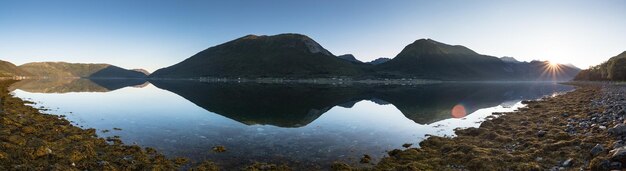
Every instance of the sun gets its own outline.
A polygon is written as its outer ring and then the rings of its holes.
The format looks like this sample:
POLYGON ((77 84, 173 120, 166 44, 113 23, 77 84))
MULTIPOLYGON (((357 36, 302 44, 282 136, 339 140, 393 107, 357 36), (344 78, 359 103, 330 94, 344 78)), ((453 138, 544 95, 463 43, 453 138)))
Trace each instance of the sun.
POLYGON ((556 62, 552 61, 545 61, 543 66, 544 70, 541 75, 540 78, 542 78, 545 76, 546 76, 554 81, 556 81, 558 76, 562 74, 563 72, 563 68, 561 68, 561 65, 556 62))
POLYGON ((558 67, 559 64, 557 62, 551 61, 547 61, 548 65, 548 67, 549 67, 553 68, 558 67))

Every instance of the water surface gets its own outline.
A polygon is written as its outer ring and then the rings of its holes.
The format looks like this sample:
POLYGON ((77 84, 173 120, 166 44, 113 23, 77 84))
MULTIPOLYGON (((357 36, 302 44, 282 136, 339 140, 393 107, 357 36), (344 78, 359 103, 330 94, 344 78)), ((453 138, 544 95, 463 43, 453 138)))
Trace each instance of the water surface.
POLYGON ((453 129, 461 127, 476 127, 486 117, 495 112, 508 112, 522 106, 521 101, 538 98, 572 90, 574 87, 552 83, 450 83, 404 86, 398 85, 343 85, 202 83, 191 81, 154 81, 150 83, 140 80, 26 80, 14 84, 11 88, 16 95, 51 109, 48 113, 64 115, 76 125, 99 130, 98 135, 102 137, 118 135, 126 143, 155 148, 169 156, 189 157, 194 161, 211 160, 226 168, 234 168, 257 161, 261 162, 284 163, 300 168, 325 168, 334 161, 342 161, 357 164, 362 155, 367 154, 374 157, 376 161, 390 150, 399 148, 405 143, 417 144, 429 135, 444 136, 453 136, 453 129), (220 144, 228 149, 225 153, 212 153, 211 148, 220 144))

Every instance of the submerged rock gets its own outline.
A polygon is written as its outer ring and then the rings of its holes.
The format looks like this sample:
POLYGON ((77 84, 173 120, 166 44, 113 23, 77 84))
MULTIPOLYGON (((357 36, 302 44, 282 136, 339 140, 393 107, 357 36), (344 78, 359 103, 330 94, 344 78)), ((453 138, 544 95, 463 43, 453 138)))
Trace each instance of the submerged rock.
POLYGON ((226 148, 223 146, 216 146, 212 148, 213 151, 219 153, 226 152, 226 148))
POLYGON ((372 158, 370 157, 372 156, 366 155, 365 155, 361 158, 360 163, 370 163, 372 158))

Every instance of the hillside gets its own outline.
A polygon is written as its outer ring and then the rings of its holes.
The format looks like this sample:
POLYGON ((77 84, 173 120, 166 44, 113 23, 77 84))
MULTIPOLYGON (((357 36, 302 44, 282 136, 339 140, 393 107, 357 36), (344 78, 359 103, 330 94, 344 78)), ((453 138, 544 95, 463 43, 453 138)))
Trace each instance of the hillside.
POLYGON ((345 60, 349 62, 355 63, 356 64, 360 64, 364 62, 360 61, 357 59, 351 54, 344 54, 346 55, 341 55, 336 57, 339 58, 343 60, 345 60))
POLYGON ((19 68, 15 65, 14 64, 7 61, 4 61, 0 60, 0 77, 4 77, 23 76, 30 76, 31 74, 19 68))
POLYGON ((571 80, 580 69, 570 67, 563 65, 559 65, 559 73, 546 75, 549 70, 547 62, 520 62, 513 58, 509 57, 500 58, 479 54, 472 50, 466 47, 458 45, 450 45, 442 43, 429 39, 420 39, 407 46, 393 59, 377 66, 379 76, 386 77, 411 77, 435 79, 448 80, 528 80, 532 81, 539 80, 571 80))
POLYGON ((312 39, 306 36, 298 34, 282 34, 271 36, 262 36, 250 35, 206 49, 177 64, 155 71, 150 77, 171 78, 223 77, 318 77, 341 76, 353 76, 358 75, 361 71, 351 63, 338 58, 334 55, 325 49, 312 39))
POLYGON ((607 61, 601 64, 582 71, 576 76, 575 80, 582 81, 626 81, 626 50, 620 54, 611 58, 607 61))
POLYGON ((420 39, 405 47, 395 58, 385 63, 378 65, 380 70, 387 75, 397 77, 401 77, 405 75, 416 77, 451 80, 465 79, 472 80, 497 80, 509 78, 511 73, 505 69, 505 65, 503 61, 498 58, 479 54, 466 47, 449 45, 429 39, 420 39))
POLYGON ((124 69, 113 65, 105 64, 85 64, 77 63, 55 62, 35 62, 33 63, 29 63, 19 66, 19 68, 32 74, 37 77, 65 78, 144 78, 147 76, 141 72, 124 69))

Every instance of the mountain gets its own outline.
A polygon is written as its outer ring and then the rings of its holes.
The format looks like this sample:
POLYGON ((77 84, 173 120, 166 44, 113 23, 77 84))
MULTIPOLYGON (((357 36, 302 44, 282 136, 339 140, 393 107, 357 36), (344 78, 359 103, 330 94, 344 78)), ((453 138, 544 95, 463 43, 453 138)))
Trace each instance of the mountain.
POLYGON ((337 56, 337 58, 348 61, 349 62, 350 62, 358 64, 360 64, 364 62, 360 61, 357 59, 351 54, 347 54, 343 55, 337 56))
POLYGON ((395 58, 385 63, 378 65, 383 74, 392 77, 407 77, 405 76, 424 78, 450 80, 498 80, 510 78, 510 71, 506 70, 504 62, 498 58, 479 54, 468 48, 458 45, 450 45, 442 43, 429 39, 419 39, 405 47, 395 58))
POLYGON ((575 80, 582 81, 626 81, 626 50, 620 54, 611 58, 607 61, 601 64, 582 71, 577 75, 576 74, 575 80))
POLYGON ((87 64, 77 63, 55 62, 36 62, 32 63, 27 63, 18 67, 38 77, 63 78, 144 78, 148 76, 141 72, 124 69, 113 65, 107 64, 87 64))
POLYGON ((250 35, 206 49, 177 64, 155 71, 150 77, 167 78, 187 78, 210 77, 291 77, 297 78, 306 77, 351 76, 358 75, 361 71, 358 67, 347 61, 338 58, 309 37, 298 34, 282 34, 271 36, 262 36, 250 35))
POLYGON ((380 57, 382 58, 378 58, 369 62, 367 62, 368 64, 377 65, 387 62, 391 60, 392 59, 388 58, 380 57))
POLYGON ((7 61, 0 60, 0 77, 4 77, 23 76, 30 76, 31 74, 19 68, 15 65, 14 64, 7 61))
POLYGON ((581 70, 577 68, 563 65, 550 66, 548 62, 541 62, 537 61, 529 62, 521 62, 511 57, 505 57, 499 58, 491 56, 479 54, 472 50, 466 47, 458 45, 449 45, 429 39, 419 39, 405 47, 395 58, 383 64, 377 65, 378 75, 382 77, 412 77, 445 80, 505 80, 509 81, 513 80, 536 81, 569 81, 581 70))

